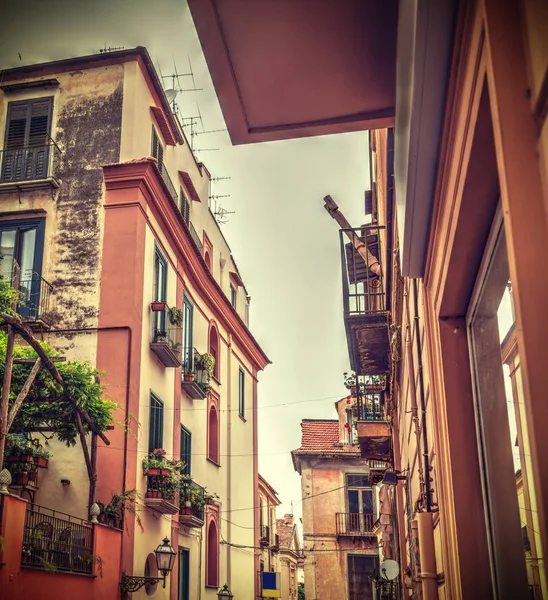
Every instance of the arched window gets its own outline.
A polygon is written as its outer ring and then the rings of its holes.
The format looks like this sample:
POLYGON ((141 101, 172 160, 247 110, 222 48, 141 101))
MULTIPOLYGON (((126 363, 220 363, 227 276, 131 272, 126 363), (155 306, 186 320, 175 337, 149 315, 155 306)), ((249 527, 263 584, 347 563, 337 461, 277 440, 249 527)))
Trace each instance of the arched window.
POLYGON ((217 587, 219 586, 219 547, 218 530, 216 522, 212 519, 209 523, 207 531, 206 550, 206 585, 217 587))
POLYGON ((215 361, 214 371, 213 376, 218 380, 221 378, 219 377, 220 371, 220 365, 219 338, 217 330, 215 326, 211 326, 209 333, 209 353, 214 357, 215 361))
POLYGON ((208 422, 208 458, 218 464, 220 463, 219 450, 219 425, 217 409, 214 405, 211 405, 209 409, 208 422))
POLYGON ((210 254, 206 249, 204 256, 204 260, 209 270, 211 271, 212 267, 212 263, 210 254))

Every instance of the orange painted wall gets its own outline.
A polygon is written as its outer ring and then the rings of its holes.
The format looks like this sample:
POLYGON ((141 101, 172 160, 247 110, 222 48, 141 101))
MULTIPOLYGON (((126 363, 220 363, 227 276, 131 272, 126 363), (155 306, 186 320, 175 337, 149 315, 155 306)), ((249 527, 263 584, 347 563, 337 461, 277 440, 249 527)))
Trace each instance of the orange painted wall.
POLYGON ((119 597, 120 566, 120 548, 122 537, 122 532, 99 525, 94 525, 94 556, 102 558, 102 570, 98 569, 97 562, 94 566, 95 576, 86 576, 44 571, 36 569, 21 568, 20 562, 22 547, 25 516, 27 502, 15 497, 9 496, 4 498, 3 529, 4 548, 1 559, 5 564, 0 570, 0 599, 5 600, 19 600, 23 598, 36 598, 42 600, 57 600, 61 598, 84 600, 96 600, 115 599, 119 597))

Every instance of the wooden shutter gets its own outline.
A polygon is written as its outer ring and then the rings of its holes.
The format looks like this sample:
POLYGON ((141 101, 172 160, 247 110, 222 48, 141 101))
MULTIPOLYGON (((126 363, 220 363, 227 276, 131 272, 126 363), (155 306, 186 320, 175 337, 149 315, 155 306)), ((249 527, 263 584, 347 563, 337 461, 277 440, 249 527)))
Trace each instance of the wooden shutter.
POLYGON ((191 474, 191 433, 185 427, 181 425, 180 452, 180 459, 186 462, 185 466, 181 469, 181 473, 186 474, 191 474))
POLYGON ((149 453, 158 448, 162 448, 163 444, 163 433, 164 411, 164 406, 161 400, 151 394, 150 401, 149 435, 149 453))
POLYGON ((180 188, 180 211, 183 217, 184 221, 188 224, 190 220, 190 203, 184 192, 182 188, 180 188))
POLYGON ((163 153, 164 151, 160 140, 158 135, 153 125, 152 130, 152 156, 157 159, 157 164, 159 169, 161 169, 163 162, 163 153))

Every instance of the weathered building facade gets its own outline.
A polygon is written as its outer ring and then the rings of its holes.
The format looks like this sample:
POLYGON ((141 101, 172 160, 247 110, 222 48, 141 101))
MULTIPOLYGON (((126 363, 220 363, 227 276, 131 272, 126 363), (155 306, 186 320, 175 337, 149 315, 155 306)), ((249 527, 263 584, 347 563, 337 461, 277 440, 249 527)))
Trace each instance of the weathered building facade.
POLYGON ((280 573, 278 556, 279 548, 279 539, 277 531, 276 508, 281 504, 276 491, 259 473, 258 501, 259 511, 259 529, 260 557, 260 563, 258 576, 257 595, 258 599, 262 597, 263 572, 280 573))
POLYGON ((285 514, 283 518, 276 521, 277 534, 279 538, 279 558, 281 573, 281 596, 282 600, 297 600, 298 596, 299 572, 302 567, 303 556, 302 551, 302 544, 300 538, 298 527, 292 514, 285 514))
POLYGON ((297 1, 273 17, 251 14, 264 29, 254 65, 278 83, 282 77, 298 93, 300 84, 338 90, 304 107, 305 92, 285 95, 282 103, 255 100, 260 91, 249 84, 254 70, 239 69, 229 78, 223 65, 244 60, 246 44, 256 43, 246 20, 234 10, 215 11, 214 3, 190 0, 190 5, 234 143, 296 137, 336 131, 371 130, 371 199, 363 219, 370 227, 358 227, 342 244, 346 326, 352 367, 360 377, 387 376, 385 416, 374 426, 364 420, 356 425, 363 457, 382 448, 394 462, 393 484, 397 492, 401 583, 406 587, 405 596, 427 598, 546 598, 546 556, 548 549, 548 457, 545 349, 548 325, 544 316, 548 287, 544 258, 548 236, 548 93, 548 12, 545 4, 534 0, 482 0, 398 3, 329 3, 312 16, 297 1), (346 242, 371 250, 381 265, 373 271, 345 247, 346 242), (383 32, 383 42, 367 49, 359 45, 372 26, 383 32), (329 60, 343 68, 324 69, 324 39, 329 38, 329 60), (515 352, 502 343, 510 327, 515 332, 515 352), (275 39, 286 39, 282 54, 272 51, 275 39), (301 52, 303 59, 295 67, 291 51, 301 52), (361 274, 348 269, 348 259, 361 267, 361 274), (356 96, 363 105, 348 110, 356 96), (523 467, 516 482, 516 458, 523 467), (366 80, 370 88, 356 90, 366 80), (519 411, 507 410, 517 402, 519 411))
MULTIPOLYGON (((146 49, 138 48, 3 71, 0 89, 0 134, 3 138, 0 186, 0 239, 3 275, 10 277, 14 263, 21 267, 20 286, 28 298, 23 316, 44 340, 68 359, 87 360, 103 371, 109 397, 118 403, 117 426, 108 432, 109 446, 90 438, 89 448, 98 478, 90 485, 81 451, 49 442, 52 459, 34 489, 17 491, 37 504, 87 520, 92 501, 108 505, 115 494, 136 489, 138 496, 136 517, 126 510, 120 547, 108 550, 121 556, 114 589, 119 588, 120 575, 156 575, 153 550, 166 535, 177 552, 176 564, 164 590, 160 585, 140 589, 133 596, 187 599, 215 597, 219 587, 226 582, 238 598, 253 598, 260 551, 242 552, 235 545, 259 546, 257 435, 257 374, 269 361, 248 329, 248 296, 227 243, 208 206, 210 175, 204 165, 197 162, 173 113, 146 49), (159 448, 167 459, 181 460, 188 485, 174 495, 164 484, 163 475, 153 477, 142 465, 159 448), (231 515, 230 520, 221 521, 221 510, 231 515)), ((2 571, 2 597, 14 598, 33 589, 25 587, 24 570, 13 563, 2 571), (11 587, 8 570, 15 567, 21 587, 11 587)), ((52 597, 56 593, 55 574, 50 574, 52 597)))

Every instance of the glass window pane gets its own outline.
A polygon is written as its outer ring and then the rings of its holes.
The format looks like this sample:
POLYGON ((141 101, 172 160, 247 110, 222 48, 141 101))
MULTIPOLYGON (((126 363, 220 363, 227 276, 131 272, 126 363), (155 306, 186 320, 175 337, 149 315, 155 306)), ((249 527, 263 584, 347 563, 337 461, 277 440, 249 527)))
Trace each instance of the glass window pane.
POLYGON ((0 232, 0 253, 2 257, 0 260, 0 274, 6 279, 11 281, 15 252, 16 230, 4 230, 0 232))

